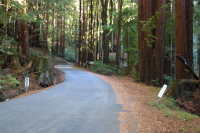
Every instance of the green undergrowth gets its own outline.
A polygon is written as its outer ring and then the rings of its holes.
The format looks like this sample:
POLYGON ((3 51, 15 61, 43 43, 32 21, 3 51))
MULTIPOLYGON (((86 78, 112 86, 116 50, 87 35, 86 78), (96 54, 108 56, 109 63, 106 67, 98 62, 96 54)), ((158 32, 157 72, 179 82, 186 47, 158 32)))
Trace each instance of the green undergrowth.
POLYGON ((177 107, 175 99, 171 97, 166 97, 165 95, 162 99, 157 102, 155 101, 148 101, 148 103, 152 108, 160 110, 163 112, 164 117, 175 117, 179 119, 180 120, 185 120, 183 121, 192 120, 194 118, 199 117, 195 115, 181 110, 177 107))
POLYGON ((14 77, 10 74, 8 74, 5 76, 4 77, 1 73, 0 76, 0 90, 3 90, 4 88, 4 90, 12 87, 16 87, 17 85, 21 84, 20 81, 19 81, 14 77))
MULTIPOLYGON (((199 117, 195 115, 181 110, 177 107, 176 100, 172 97, 163 96, 159 101, 157 101, 153 98, 157 97, 157 94, 155 94, 146 98, 148 98, 147 104, 153 109, 156 109, 161 111, 164 117, 168 118, 176 118, 180 120, 181 121, 191 121, 199 117)), ((179 130, 183 132, 190 132, 191 130, 195 130, 195 132, 200 132, 200 126, 198 125, 188 125, 185 127, 180 127, 179 130)), ((158 90, 156 88, 152 88, 154 89, 158 90)))
POLYGON ((104 75, 108 75, 109 76, 114 74, 115 67, 114 69, 114 67, 110 65, 104 64, 103 63, 99 61, 95 61, 94 63, 90 68, 90 70, 96 73, 98 73, 104 75))

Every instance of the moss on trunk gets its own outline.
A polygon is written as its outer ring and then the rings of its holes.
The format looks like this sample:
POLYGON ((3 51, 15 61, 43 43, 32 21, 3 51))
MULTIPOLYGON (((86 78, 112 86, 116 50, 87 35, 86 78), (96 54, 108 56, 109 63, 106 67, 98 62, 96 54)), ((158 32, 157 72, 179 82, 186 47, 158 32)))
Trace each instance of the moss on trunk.
POLYGON ((47 87, 53 85, 53 83, 54 85, 53 80, 55 73, 53 69, 53 66, 49 61, 47 57, 35 57, 32 59, 33 63, 31 68, 31 72, 36 74, 38 79, 39 79, 39 80, 38 84, 43 87, 47 87))
POLYGON ((11 55, 9 56, 10 60, 9 68, 11 68, 13 70, 17 70, 21 68, 22 67, 20 63, 20 56, 18 55, 11 55))

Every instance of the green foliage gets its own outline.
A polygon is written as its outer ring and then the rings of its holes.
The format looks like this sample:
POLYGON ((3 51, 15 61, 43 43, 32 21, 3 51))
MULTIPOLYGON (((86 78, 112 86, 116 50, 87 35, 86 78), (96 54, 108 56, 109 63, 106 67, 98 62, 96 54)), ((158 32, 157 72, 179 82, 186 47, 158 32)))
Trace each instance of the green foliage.
POLYGON ((91 69, 91 71, 101 74, 110 76, 111 75, 115 74, 114 73, 115 68, 113 66, 104 64, 103 63, 99 61, 95 61, 93 65, 92 65, 90 69, 91 69))
POLYGON ((33 48, 29 48, 29 51, 32 59, 34 57, 42 56, 44 53, 43 53, 39 50, 33 48))
POLYGON ((159 79, 158 78, 154 80, 150 80, 156 84, 154 85, 158 85, 159 83, 159 79))
POLYGON ((114 62, 115 62, 116 58, 112 56, 109 56, 109 61, 114 62))
POLYGON ((166 84, 172 83, 171 82, 175 79, 171 76, 167 76, 169 75, 164 74, 164 80, 166 84))
MULTIPOLYGON (((137 28, 138 22, 138 9, 136 4, 135 3, 131 3, 126 1, 127 2, 123 1, 125 2, 124 6, 126 4, 130 6, 123 7, 122 10, 121 28, 121 38, 120 45, 123 45, 124 47, 124 51, 122 52, 126 52, 129 54, 129 58, 127 61, 129 65, 136 65, 138 62, 138 26, 137 28)), ((118 28, 117 29, 118 23, 118 18, 119 12, 113 12, 112 14, 114 19, 114 23, 112 25, 104 26, 103 27, 104 29, 109 30, 108 36, 109 35, 116 33, 118 28)))
POLYGON ((147 38, 145 38, 146 44, 146 45, 150 47, 151 46, 151 42, 155 42, 156 36, 155 37, 152 33, 152 30, 156 28, 156 21, 160 16, 161 12, 156 12, 155 15, 147 19, 147 21, 140 21, 142 24, 142 30, 147 33, 147 38))
POLYGON ((7 81, 8 80, 0 80, 0 84, 5 84, 7 81))
POLYGON ((14 38, 5 36, 3 36, 0 46, 0 52, 4 54, 5 55, 12 55, 18 52, 17 51, 15 44, 17 43, 14 38))
MULTIPOLYGON (((151 43, 154 42, 155 42, 156 36, 152 34, 153 29, 157 28, 156 27, 156 20, 160 18, 160 16, 162 13, 163 8, 166 8, 171 6, 171 3, 167 3, 169 4, 165 4, 161 6, 160 10, 155 12, 155 15, 149 18, 145 21, 140 21, 142 24, 142 30, 147 33, 147 38, 145 39, 146 43, 147 46, 151 46, 151 43)), ((174 18, 175 19, 174 15, 171 14, 171 11, 169 11, 165 14, 168 16, 166 24, 166 32, 171 32, 170 37, 173 36, 175 36, 175 33, 173 29, 175 29, 175 22, 174 18)))
POLYGON ((136 6, 133 2, 131 7, 129 7, 123 8, 122 13, 122 33, 121 31, 122 40, 121 44, 124 45, 125 51, 123 52, 127 52, 129 55, 129 59, 125 60, 127 61, 129 65, 134 65, 138 64, 138 11, 137 4, 136 6))
POLYGON ((21 81, 16 80, 16 78, 9 74, 7 74, 8 80, 10 83, 9 84, 15 87, 16 86, 22 83, 19 82, 21 81))
POLYGON ((65 59, 70 62, 75 62, 76 58, 75 60, 75 52, 73 48, 71 47, 67 47, 67 49, 65 51, 65 59))
POLYGON ((16 78, 9 74, 5 75, 7 76, 2 76, 1 74, 0 82, 0 86, 1 90, 4 89, 15 87, 16 87, 16 86, 21 84, 20 81, 19 82, 16 78))
POLYGON ((148 103, 152 108, 157 109, 162 111, 165 117, 175 117, 180 120, 188 121, 193 119, 197 117, 198 117, 198 116, 188 113, 184 111, 182 111, 176 106, 176 102, 174 98, 170 97, 163 97, 158 103, 154 101, 148 101, 148 103))

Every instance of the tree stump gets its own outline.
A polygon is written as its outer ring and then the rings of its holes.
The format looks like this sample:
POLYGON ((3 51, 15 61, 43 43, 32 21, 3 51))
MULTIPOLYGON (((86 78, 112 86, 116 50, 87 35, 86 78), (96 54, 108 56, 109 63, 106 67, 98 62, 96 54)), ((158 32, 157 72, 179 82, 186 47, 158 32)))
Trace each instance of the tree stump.
POLYGON ((20 63, 20 56, 18 55, 11 55, 9 56, 10 60, 9 68, 11 68, 13 70, 17 70, 21 68, 22 67, 20 63))
POLYGON ((55 73, 53 69, 53 65, 49 62, 48 57, 34 57, 32 60, 31 72, 36 74, 38 79, 39 79, 39 80, 38 84, 43 87, 47 87, 52 85, 54 84, 53 80, 55 73))
POLYGON ((168 89, 167 90, 166 94, 167 96, 171 96, 175 98, 178 106, 183 109, 187 110, 189 112, 197 115, 200 116, 200 93, 198 80, 186 79, 179 80, 181 79, 177 80, 175 80, 170 84, 168 89))

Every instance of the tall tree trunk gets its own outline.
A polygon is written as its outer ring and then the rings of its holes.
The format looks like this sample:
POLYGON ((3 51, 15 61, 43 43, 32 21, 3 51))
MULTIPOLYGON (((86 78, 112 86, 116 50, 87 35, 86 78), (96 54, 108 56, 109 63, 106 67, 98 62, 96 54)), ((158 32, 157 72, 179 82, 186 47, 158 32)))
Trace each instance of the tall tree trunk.
POLYGON ((145 71, 144 73, 145 68, 143 67, 145 67, 144 63, 145 63, 144 53, 146 45, 145 42, 144 32, 142 30, 142 25, 141 21, 144 21, 144 0, 138 0, 138 48, 139 56, 138 75, 139 81, 144 82, 145 80, 145 71))
MULTIPOLYGON (((29 58, 29 52, 28 39, 28 35, 27 22, 25 21, 21 21, 21 35, 22 49, 22 54, 25 58, 26 59, 28 60, 29 58)), ((25 7, 24 6, 23 13, 26 14, 27 13, 26 8, 27 1, 25 0, 23 2, 23 3, 25 7)))
POLYGON ((116 64, 115 62, 116 68, 116 72, 114 73, 118 74, 119 64, 119 57, 120 53, 119 55, 120 50, 119 52, 120 42, 121 28, 121 24, 122 14, 122 10, 123 0, 120 0, 119 2, 119 6, 118 4, 119 8, 118 22, 118 26, 117 39, 116 54, 116 64))
POLYGON ((79 48, 79 52, 78 65, 80 66, 82 63, 82 13, 83 15, 82 10, 82 0, 79 0, 79 46, 78 44, 79 48))
POLYGON ((155 78, 153 79, 157 80, 158 84, 156 85, 161 86, 162 86, 164 81, 163 79, 164 75, 164 56, 165 40, 165 9, 161 8, 162 6, 162 5, 166 4, 165 1, 166 0, 157 0, 156 10, 162 13, 160 15, 156 20, 156 33, 155 50, 155 68, 154 66, 155 72, 154 71, 155 78))
POLYGON ((54 7, 55 7, 53 3, 51 6, 53 8, 52 19, 52 23, 51 21, 52 25, 52 36, 51 34, 52 38, 52 42, 51 51, 52 55, 55 55, 55 32, 54 34, 55 28, 55 20, 56 22, 55 17, 55 11, 54 7))
POLYGON ((60 40, 59 42, 60 34, 60 16, 58 12, 56 15, 56 41, 55 52, 58 57, 59 55, 59 50, 60 40))
POLYGON ((165 0, 149 0, 147 1, 143 0, 139 0, 138 3, 138 16, 139 20, 138 27, 138 35, 139 43, 138 47, 139 51, 139 73, 138 77, 141 82, 145 82, 148 85, 160 86, 163 84, 164 70, 164 51, 165 41, 164 37, 165 33, 165 11, 163 8, 161 11, 161 7, 164 3, 165 5, 165 0), (156 15, 156 11, 161 12, 160 16, 154 16, 156 17, 156 21, 155 22, 156 28, 154 29, 150 29, 150 31, 146 32, 142 31, 142 26, 141 21, 146 21, 154 15, 156 15), (148 35, 156 36, 154 38, 148 35))
MULTIPOLYGON (((48 42, 49 30, 49 26, 50 22, 49 17, 49 3, 47 3, 46 12, 46 22, 45 31, 46 29, 45 38, 44 47, 45 55, 47 51, 48 53, 48 42)), ((49 2, 49 1, 50 0, 46 1, 49 2)))
POLYGON ((186 16, 185 14, 186 22, 186 30, 187 44, 188 60, 189 65, 193 70, 193 22, 194 6, 194 0, 186 0, 185 3, 185 10, 186 16))
POLYGON ((103 28, 107 26, 107 15, 108 17, 107 13, 108 5, 108 0, 101 0, 102 10, 101 16, 102 20, 102 24, 103 30, 102 38, 103 52, 103 63, 105 64, 109 64, 109 39, 107 35, 109 33, 108 29, 105 28, 103 28))
MULTIPOLYGON (((95 11, 96 21, 94 22, 96 22, 95 26, 96 24, 95 29, 97 31, 96 34, 96 60, 99 60, 100 53, 99 50, 99 39, 100 41, 99 37, 100 39, 99 25, 100 25, 99 20, 99 16, 97 8, 95 11)), ((96 5, 97 7, 99 4, 99 0, 97 0, 96 5)))
POLYGON ((93 37, 94 39, 93 32, 94 31, 93 28, 94 30, 93 24, 94 26, 93 21, 93 0, 90 0, 90 15, 89 13, 90 19, 90 23, 89 28, 90 38, 89 43, 90 41, 89 45, 88 56, 88 61, 93 61, 94 59, 94 46, 93 37))
MULTIPOLYGON (((144 63, 145 61, 144 66, 145 66, 144 70, 145 80, 144 82, 149 85, 151 84, 154 79, 152 76, 152 74, 151 70, 156 68, 154 67, 156 66, 153 66, 154 63, 152 59, 153 57, 152 58, 153 52, 153 46, 154 46, 153 42, 151 42, 147 45, 145 42, 144 47, 145 47, 144 50, 144 63)), ((144 14, 146 22, 147 20, 147 19, 153 16, 153 12, 152 3, 155 4, 155 3, 151 1, 153 0, 149 0, 144 2, 144 8, 145 14, 144 14)), ((153 34, 153 30, 152 30, 150 31, 149 32, 144 34, 145 35, 145 39, 149 40, 149 41, 153 39, 150 37, 148 37, 148 34, 153 34)))
MULTIPOLYGON (((192 12, 191 7, 192 6, 188 6, 191 8, 186 8, 186 3, 189 4, 192 4, 191 1, 188 3, 186 1, 180 0, 176 0, 175 8, 176 16, 176 54, 179 55, 183 56, 187 61, 188 62, 191 58, 194 55, 192 54, 191 53, 191 48, 193 44, 192 43, 188 44, 188 39, 191 40, 191 36, 194 34, 189 35, 187 32, 188 30, 190 34, 192 32, 191 28, 193 28, 191 23, 192 21, 192 17, 189 17, 190 20, 189 21, 185 19, 188 19, 186 13, 191 15, 193 16, 191 12, 192 12), (187 24, 188 21, 191 24, 187 24), (188 9, 188 11, 185 10, 188 9)), ((186 68, 184 64, 179 60, 177 60, 176 63, 176 78, 179 79, 185 79, 190 78, 189 73, 188 74, 185 70, 186 68)), ((192 62, 191 60, 190 62, 192 62)))
POLYGON ((87 29, 87 21, 86 14, 87 16, 86 12, 87 14, 87 8, 86 1, 84 0, 83 1, 82 7, 83 11, 83 17, 82 22, 83 20, 82 27, 82 65, 85 65, 86 68, 87 51, 86 40, 87 39, 86 35, 87 29))

